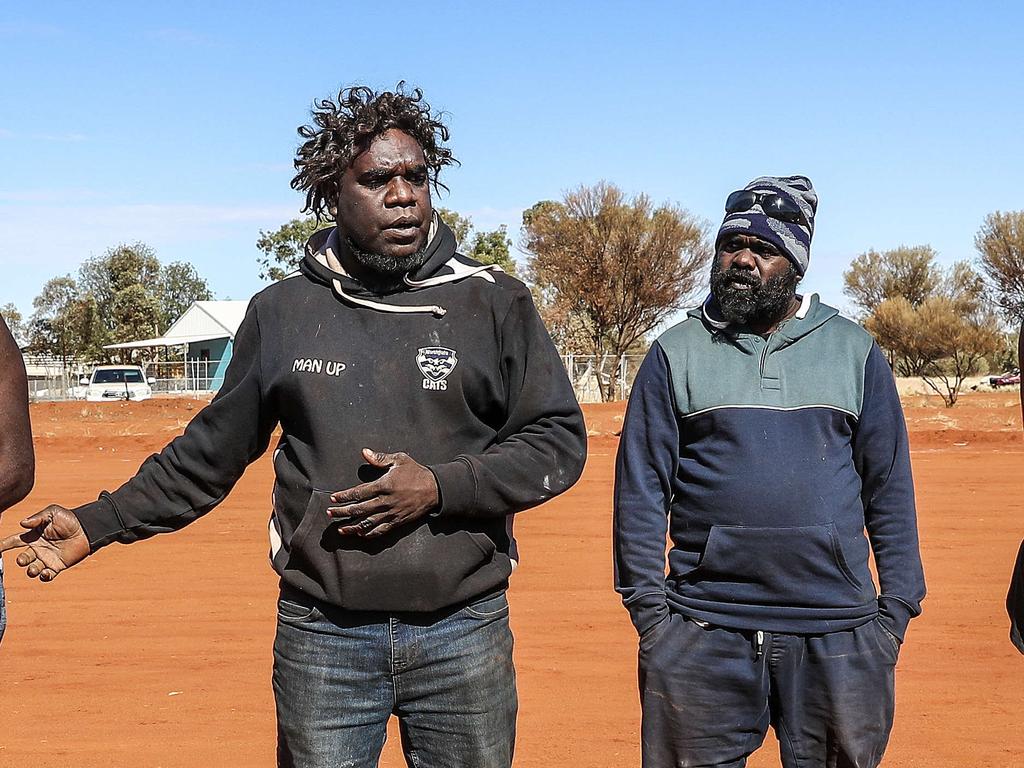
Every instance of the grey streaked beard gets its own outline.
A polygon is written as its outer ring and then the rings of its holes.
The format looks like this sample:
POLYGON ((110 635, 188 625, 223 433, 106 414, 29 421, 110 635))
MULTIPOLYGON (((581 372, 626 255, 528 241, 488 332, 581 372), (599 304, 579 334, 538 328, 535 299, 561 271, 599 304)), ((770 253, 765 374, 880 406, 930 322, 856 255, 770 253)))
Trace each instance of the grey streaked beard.
POLYGON ((764 283, 742 270, 723 270, 717 257, 712 260, 710 287, 723 318, 731 324, 747 326, 757 322, 771 324, 784 317, 796 292, 796 287, 801 278, 791 262, 787 271, 770 279, 764 283), (751 286, 750 290, 733 289, 728 283, 734 278, 751 286))
POLYGON ((350 239, 346 237, 346 242, 351 251, 356 262, 370 272, 364 279, 366 287, 376 292, 392 291, 402 286, 404 276, 415 271, 427 261, 427 253, 426 244, 415 252, 406 257, 389 256, 371 252, 362 249, 350 239))

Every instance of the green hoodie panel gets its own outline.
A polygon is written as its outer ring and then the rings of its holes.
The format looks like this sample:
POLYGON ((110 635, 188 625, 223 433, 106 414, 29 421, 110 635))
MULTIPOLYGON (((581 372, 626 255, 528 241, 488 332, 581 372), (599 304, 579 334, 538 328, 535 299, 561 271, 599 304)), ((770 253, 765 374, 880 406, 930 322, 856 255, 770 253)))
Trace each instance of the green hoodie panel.
POLYGON ((872 344, 872 337, 856 324, 839 316, 837 310, 819 302, 816 295, 811 295, 805 316, 792 318, 767 338, 741 330, 715 328, 698 308, 689 312, 687 319, 665 332, 658 341, 666 355, 672 375, 673 392, 680 419, 711 409, 743 407, 785 409, 824 406, 860 416, 864 391, 864 365, 872 344))

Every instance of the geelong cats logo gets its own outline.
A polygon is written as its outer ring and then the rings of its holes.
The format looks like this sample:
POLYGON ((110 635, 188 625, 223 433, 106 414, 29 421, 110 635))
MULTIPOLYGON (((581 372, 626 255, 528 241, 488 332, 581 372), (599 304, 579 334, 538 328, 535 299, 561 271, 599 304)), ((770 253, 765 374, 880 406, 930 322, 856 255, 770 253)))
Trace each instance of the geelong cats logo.
POLYGON ((447 383, 446 379, 454 369, 458 361, 455 350, 443 347, 427 347, 419 349, 416 359, 417 365, 425 377, 422 382, 423 389, 430 390, 439 390, 443 391, 447 389, 447 383))

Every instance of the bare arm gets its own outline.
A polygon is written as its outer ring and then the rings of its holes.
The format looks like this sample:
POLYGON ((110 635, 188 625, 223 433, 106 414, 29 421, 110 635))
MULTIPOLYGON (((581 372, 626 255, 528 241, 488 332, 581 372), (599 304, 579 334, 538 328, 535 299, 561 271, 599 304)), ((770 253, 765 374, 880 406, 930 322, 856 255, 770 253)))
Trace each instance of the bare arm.
MULTIPOLYGON (((1018 339, 1018 370, 1024 370, 1024 320, 1022 323, 1018 339)), ((1024 383, 1020 387, 1020 393, 1022 417, 1022 423, 1024 423, 1024 383)))
POLYGON ((25 368, 21 354, 5 322, 0 317, 0 513, 26 497, 33 486, 35 465, 28 406, 28 392, 25 368))

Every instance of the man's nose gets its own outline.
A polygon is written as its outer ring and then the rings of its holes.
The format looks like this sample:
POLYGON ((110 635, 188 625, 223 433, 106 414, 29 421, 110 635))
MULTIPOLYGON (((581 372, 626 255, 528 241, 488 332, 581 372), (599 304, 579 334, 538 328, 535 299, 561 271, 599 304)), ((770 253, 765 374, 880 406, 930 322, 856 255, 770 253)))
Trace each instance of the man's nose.
POLYGON ((386 206, 393 207, 410 207, 415 205, 416 199, 412 185, 402 177, 397 177, 392 179, 388 186, 387 194, 384 201, 386 206))
POLYGON ((743 248, 733 254, 731 267, 752 271, 756 269, 757 265, 754 253, 749 248, 743 248))

